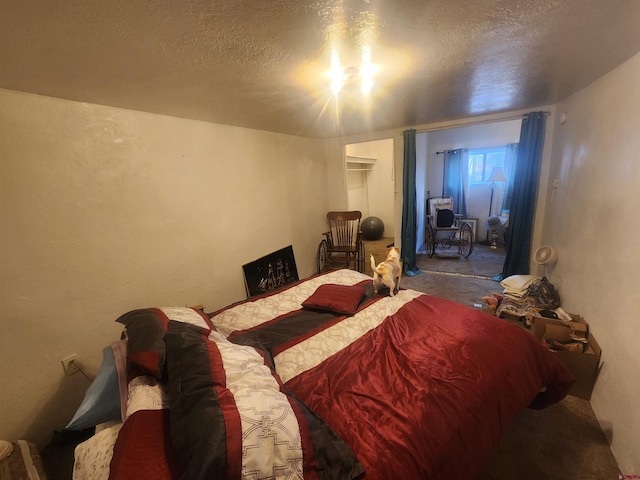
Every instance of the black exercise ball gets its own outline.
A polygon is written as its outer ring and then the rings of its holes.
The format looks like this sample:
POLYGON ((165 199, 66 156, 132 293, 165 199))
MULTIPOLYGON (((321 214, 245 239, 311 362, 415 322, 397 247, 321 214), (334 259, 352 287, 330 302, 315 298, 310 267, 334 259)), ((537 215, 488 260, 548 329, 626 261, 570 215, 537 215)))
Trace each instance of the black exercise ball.
POLYGON ((383 234, 384 230, 384 225, 383 221, 379 217, 371 216, 364 219, 361 223, 361 229, 364 239, 369 240, 377 240, 381 238, 383 234))

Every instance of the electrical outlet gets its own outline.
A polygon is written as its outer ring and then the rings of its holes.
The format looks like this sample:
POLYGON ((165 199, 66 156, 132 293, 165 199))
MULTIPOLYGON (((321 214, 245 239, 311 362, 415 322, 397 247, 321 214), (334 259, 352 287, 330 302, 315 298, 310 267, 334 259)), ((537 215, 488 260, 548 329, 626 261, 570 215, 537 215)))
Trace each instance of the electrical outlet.
POLYGON ((74 353, 65 358, 61 360, 62 365, 66 375, 69 376, 80 371, 80 367, 77 360, 77 355, 74 353))

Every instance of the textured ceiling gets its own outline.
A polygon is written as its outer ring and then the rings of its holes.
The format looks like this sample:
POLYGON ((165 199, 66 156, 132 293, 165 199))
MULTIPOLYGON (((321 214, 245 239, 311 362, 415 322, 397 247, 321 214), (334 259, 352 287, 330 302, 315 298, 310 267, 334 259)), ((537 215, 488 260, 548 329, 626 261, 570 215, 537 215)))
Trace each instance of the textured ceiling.
POLYGON ((167 0, 0 0, 0 88, 303 136, 326 137, 397 128, 478 115, 553 104, 580 89, 640 51, 640 0, 321 0, 317 1, 167 0), (373 61, 378 67, 371 97, 364 97, 354 86, 347 86, 336 99, 331 93, 326 75, 333 49, 338 52, 344 66, 357 65, 363 45, 371 48, 373 61))

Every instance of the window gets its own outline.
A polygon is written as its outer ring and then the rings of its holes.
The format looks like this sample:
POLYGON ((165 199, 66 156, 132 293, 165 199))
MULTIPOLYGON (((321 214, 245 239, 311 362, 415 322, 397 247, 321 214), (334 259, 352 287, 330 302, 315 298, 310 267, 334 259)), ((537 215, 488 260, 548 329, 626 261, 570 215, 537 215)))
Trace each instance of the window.
POLYGON ((494 147, 490 148, 469 150, 468 158, 469 176, 469 183, 475 183, 488 182, 492 171, 494 167, 500 167, 505 168, 505 161, 506 147, 494 147))

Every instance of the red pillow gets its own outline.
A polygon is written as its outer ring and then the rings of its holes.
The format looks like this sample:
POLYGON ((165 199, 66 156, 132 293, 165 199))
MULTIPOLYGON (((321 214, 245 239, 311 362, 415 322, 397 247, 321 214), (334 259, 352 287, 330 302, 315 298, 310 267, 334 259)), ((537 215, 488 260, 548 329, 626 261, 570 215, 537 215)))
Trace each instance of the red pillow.
POLYGON ((345 315, 353 315, 356 311, 361 301, 365 294, 364 288, 360 285, 352 285, 352 286, 333 284, 323 284, 306 300, 301 305, 306 308, 322 310, 345 315))

